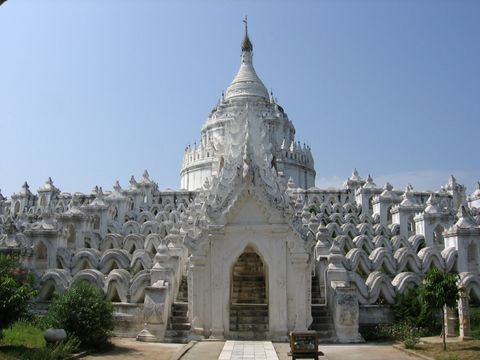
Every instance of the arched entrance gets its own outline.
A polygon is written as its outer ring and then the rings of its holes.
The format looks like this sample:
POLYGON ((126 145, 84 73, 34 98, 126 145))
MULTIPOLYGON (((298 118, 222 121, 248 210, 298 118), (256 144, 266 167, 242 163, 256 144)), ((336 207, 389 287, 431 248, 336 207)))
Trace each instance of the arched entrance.
POLYGON ((269 321, 268 314, 268 293, 267 280, 268 278, 265 266, 261 258, 251 246, 248 246, 234 264, 231 272, 230 291, 230 337, 238 339, 266 339, 269 321))

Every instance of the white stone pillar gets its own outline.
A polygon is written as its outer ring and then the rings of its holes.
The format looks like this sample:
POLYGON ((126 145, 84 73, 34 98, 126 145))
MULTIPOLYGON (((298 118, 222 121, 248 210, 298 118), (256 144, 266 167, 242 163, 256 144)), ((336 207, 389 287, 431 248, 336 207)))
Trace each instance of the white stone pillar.
POLYGON ((359 325, 359 308, 356 288, 348 286, 345 282, 332 282, 333 300, 333 320, 337 339, 341 343, 362 342, 364 341, 358 331, 359 325))
POLYGON ((190 259, 190 268, 188 282, 188 287, 189 291, 188 298, 189 314, 192 324, 192 330, 194 337, 200 337, 210 336, 207 332, 208 326, 209 326, 208 321, 210 318, 210 310, 206 305, 205 293, 207 295, 209 285, 205 280, 207 273, 207 265, 206 267, 207 260, 206 256, 192 256, 190 259))
POLYGON ((455 332, 457 319, 456 310, 451 308, 445 307, 443 312, 444 316, 444 319, 443 319, 445 327, 446 335, 448 337, 454 337, 456 336, 455 332))
POLYGON ((310 287, 310 279, 307 279, 311 273, 308 270, 308 263, 307 263, 309 256, 305 253, 294 253, 291 257, 295 278, 295 285, 298 290, 295 297, 295 306, 298 310, 296 314, 297 316, 294 331, 307 331, 307 321, 308 319, 307 314, 311 314, 311 309, 307 307, 310 302, 307 298, 307 291, 310 287))
POLYGON ((459 326, 459 334, 461 339, 470 339, 470 316, 469 307, 468 296, 463 295, 459 298, 458 303, 459 326))

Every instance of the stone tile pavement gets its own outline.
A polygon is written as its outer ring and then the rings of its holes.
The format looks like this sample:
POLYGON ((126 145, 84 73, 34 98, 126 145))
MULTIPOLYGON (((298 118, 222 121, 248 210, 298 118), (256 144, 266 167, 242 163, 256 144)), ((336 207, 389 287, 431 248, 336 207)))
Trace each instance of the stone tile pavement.
POLYGON ((218 360, 279 360, 277 355, 274 347, 271 341, 226 341, 218 360))

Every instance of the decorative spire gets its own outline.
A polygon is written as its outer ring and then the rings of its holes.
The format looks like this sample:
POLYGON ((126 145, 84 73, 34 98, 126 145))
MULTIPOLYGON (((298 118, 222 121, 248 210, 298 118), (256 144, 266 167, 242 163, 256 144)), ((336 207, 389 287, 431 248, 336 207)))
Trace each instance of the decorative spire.
POLYGON ((129 180, 130 186, 132 189, 137 187, 137 181, 136 181, 134 176, 132 174, 130 181, 129 180))
POLYGON ((117 180, 114 186, 115 187, 113 187, 116 192, 120 192, 122 189, 118 180, 117 180))
POLYGON ((457 213, 457 217, 460 219, 454 224, 458 228, 473 228, 477 227, 477 225, 475 221, 472 217, 469 210, 468 205, 464 203, 460 205, 460 206, 457 213))
POLYGON ((386 184, 384 186, 384 190, 389 191, 389 192, 393 190, 393 186, 388 182, 386 182, 386 184))
POLYGON ((149 178, 149 174, 147 170, 145 170, 143 174, 143 179, 146 180, 150 180, 149 178))
POLYGON ((244 38, 242 42, 242 52, 245 51, 253 52, 253 46, 249 38, 248 33, 248 19, 246 15, 245 18, 243 21, 245 25, 245 33, 244 38))

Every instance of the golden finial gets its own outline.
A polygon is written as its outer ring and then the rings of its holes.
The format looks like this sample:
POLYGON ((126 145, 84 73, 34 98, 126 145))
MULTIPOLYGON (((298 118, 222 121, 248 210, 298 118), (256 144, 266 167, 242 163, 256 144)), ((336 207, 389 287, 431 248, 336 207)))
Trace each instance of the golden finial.
POLYGON ((253 46, 249 38, 248 33, 248 18, 246 15, 243 21, 245 25, 245 33, 244 38, 242 44, 242 51, 251 51, 253 50, 253 46))

